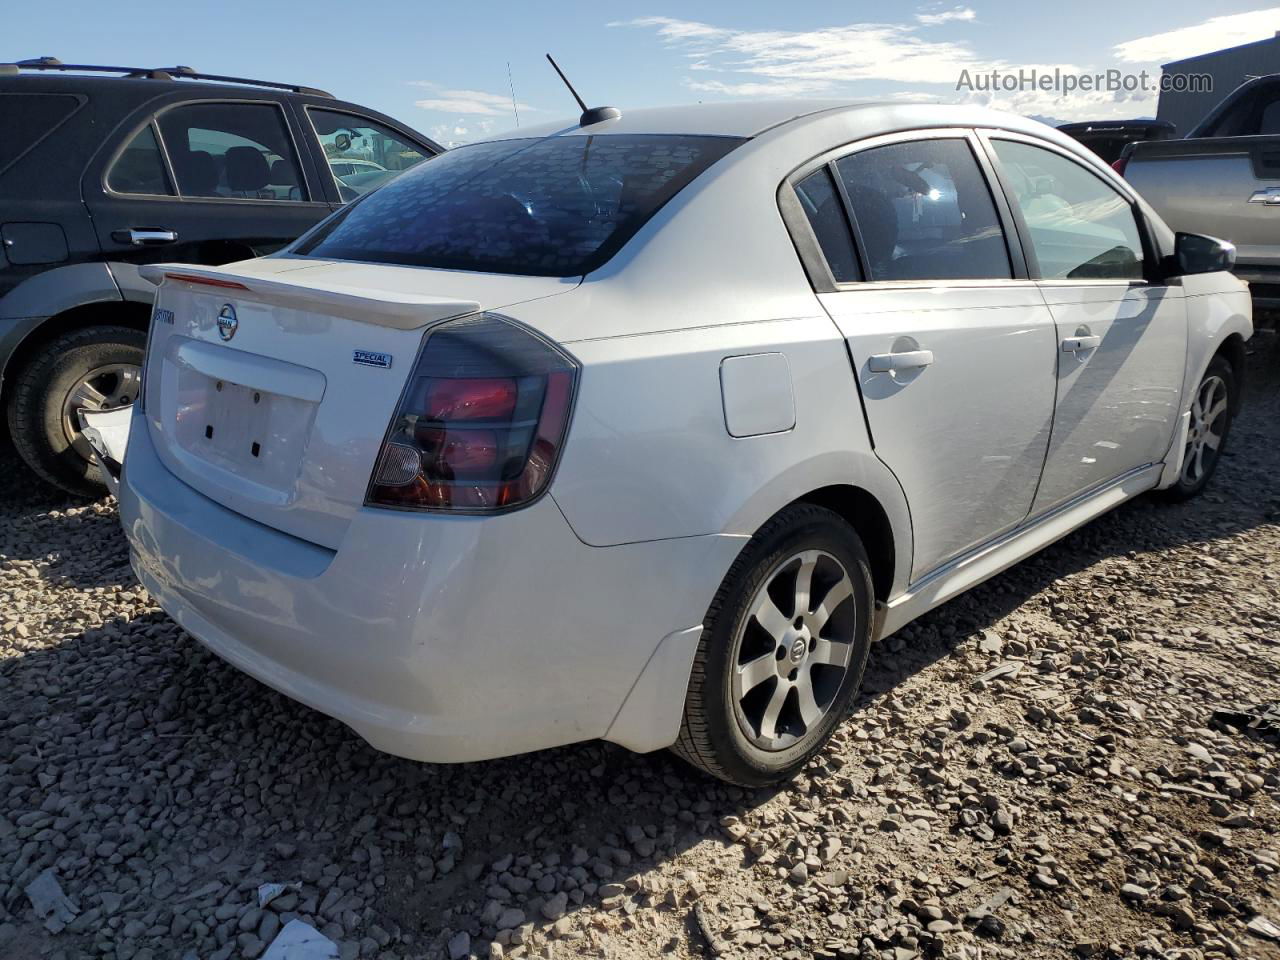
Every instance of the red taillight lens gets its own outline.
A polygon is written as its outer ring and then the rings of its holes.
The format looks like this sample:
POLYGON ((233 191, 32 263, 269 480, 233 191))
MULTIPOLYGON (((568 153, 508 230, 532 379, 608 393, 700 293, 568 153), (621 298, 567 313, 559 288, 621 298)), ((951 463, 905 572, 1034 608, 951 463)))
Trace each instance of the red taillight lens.
POLYGON ((548 484, 565 437, 577 378, 577 363, 565 353, 517 323, 495 315, 485 314, 443 324, 428 334, 380 453, 365 501, 370 505, 413 509, 492 512, 524 505, 539 496, 548 484))
POLYGON ((513 413, 518 396, 518 387, 514 379, 505 378, 501 379, 448 379, 429 381, 424 407, 428 419, 449 420, 482 419, 508 417, 513 413))
POLYGON ((497 465, 500 443, 496 430, 455 429, 451 431, 446 428, 420 428, 416 432, 416 439, 423 454, 431 457, 432 466, 437 473, 456 477, 474 471, 487 471, 497 465))
POLYGON ((1122 156, 1111 163, 1111 167, 1118 175, 1123 176, 1127 165, 1128 159, 1127 157, 1122 156))

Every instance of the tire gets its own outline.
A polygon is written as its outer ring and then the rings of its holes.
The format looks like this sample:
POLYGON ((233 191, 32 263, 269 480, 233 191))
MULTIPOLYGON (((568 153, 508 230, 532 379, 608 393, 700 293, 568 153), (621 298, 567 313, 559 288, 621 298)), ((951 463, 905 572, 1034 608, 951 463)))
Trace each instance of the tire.
POLYGON ((141 371, 146 339, 144 332, 121 326, 97 326, 68 332, 50 341, 17 373, 7 411, 9 433, 20 456, 39 477, 75 496, 98 498, 106 491, 105 483, 67 406, 76 404, 71 392, 92 376, 91 385, 116 384, 103 387, 108 408, 136 400, 136 380, 130 383, 126 370, 141 371))
POLYGON ((1173 502, 1186 501, 1202 493, 1214 474, 1225 448, 1239 400, 1239 380, 1233 368, 1225 358, 1217 355, 1209 364, 1192 397, 1190 427, 1182 465, 1178 480, 1174 485, 1159 492, 1162 499, 1173 502), (1220 401, 1223 405, 1217 416, 1206 419, 1206 415, 1218 406, 1220 401), (1208 396, 1209 410, 1204 404, 1208 396))
POLYGON ((679 738, 671 749, 686 762, 720 779, 746 787, 764 786, 792 777, 826 743, 860 685, 870 647, 874 598, 870 567, 864 547, 852 527, 831 510, 802 503, 782 510, 751 539, 728 572, 708 611, 692 669, 679 738), (811 562, 808 610, 801 615, 796 595, 802 569, 811 562), (802 710, 803 688, 810 690, 807 719, 802 710), (832 662, 843 659, 843 672, 832 662))

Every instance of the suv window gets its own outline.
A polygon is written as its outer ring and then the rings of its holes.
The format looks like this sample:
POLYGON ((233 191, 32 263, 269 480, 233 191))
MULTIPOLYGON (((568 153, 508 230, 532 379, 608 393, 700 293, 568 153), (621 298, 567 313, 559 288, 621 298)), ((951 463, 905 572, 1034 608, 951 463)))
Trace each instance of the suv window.
POLYGON ((171 196, 174 192, 170 184, 161 152, 152 125, 149 123, 136 133, 113 163, 107 177, 108 188, 118 193, 171 196))
POLYGON ((1213 121, 1193 131, 1192 136, 1215 137, 1270 135, 1280 134, 1280 83, 1260 83, 1253 91, 1242 96, 1213 121))
POLYGON ((383 124, 357 115, 308 107, 307 113, 318 138, 343 202, 350 201, 374 188, 404 170, 414 166, 430 156, 422 147, 383 124))
POLYGON ((968 143, 961 139, 928 139, 887 145, 854 153, 836 161, 836 169, 850 198, 870 280, 1009 279, 1012 271, 1005 240, 987 184, 968 143))
POLYGON ((194 103, 167 110, 157 118, 161 133, 176 179, 179 193, 185 197, 228 198, 286 201, 307 199, 290 136, 282 111, 275 104, 237 103, 194 103))
POLYGON ((833 277, 836 282, 851 282, 861 279, 852 242, 851 232, 842 201, 836 190, 829 169, 825 167, 808 176, 797 184, 795 190, 833 277))
POLYGON ((1143 279, 1143 249, 1140 230, 1130 201, 1083 166, 1053 151, 1016 141, 993 139, 992 143, 1028 227, 1030 243, 1039 264, 1040 276, 1049 279, 1143 279))
POLYGON ((79 107, 81 100, 73 95, 53 94, 0 93, 0 111, 4 124, 4 136, 0 138, 0 173, 55 129, 79 107))
POLYGON ((705 169, 744 141, 730 136, 622 135, 576 136, 483 142, 450 150, 396 178, 330 218, 294 252, 322 258, 538 276, 565 277, 583 275, 601 266, 671 198, 705 169))

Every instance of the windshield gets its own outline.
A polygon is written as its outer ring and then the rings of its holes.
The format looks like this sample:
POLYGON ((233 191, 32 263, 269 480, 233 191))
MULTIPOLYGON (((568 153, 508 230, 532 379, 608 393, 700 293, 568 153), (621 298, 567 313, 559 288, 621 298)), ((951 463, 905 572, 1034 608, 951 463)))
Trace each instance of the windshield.
POLYGON ((461 147, 421 164, 336 215, 293 251, 298 254, 320 258, 502 273, 562 277, 586 274, 602 265, 672 197, 709 166, 744 141, 738 138, 653 135, 608 135, 496 141, 461 147))

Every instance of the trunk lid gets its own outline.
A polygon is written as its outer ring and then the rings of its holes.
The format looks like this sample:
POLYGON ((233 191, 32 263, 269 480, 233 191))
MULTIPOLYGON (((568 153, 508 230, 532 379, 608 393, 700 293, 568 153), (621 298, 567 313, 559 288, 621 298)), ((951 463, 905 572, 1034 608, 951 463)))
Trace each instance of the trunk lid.
POLYGON ((143 267, 144 276, 160 285, 150 339, 143 404, 149 433, 160 459, 179 479, 216 502, 254 520, 310 542, 337 550, 352 516, 361 506, 381 443, 427 328, 448 319, 568 292, 578 280, 466 273, 418 268, 284 258, 271 258, 214 268, 175 264, 143 267))

